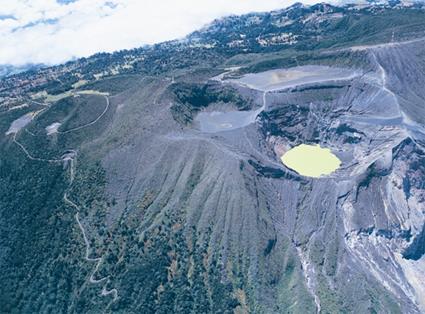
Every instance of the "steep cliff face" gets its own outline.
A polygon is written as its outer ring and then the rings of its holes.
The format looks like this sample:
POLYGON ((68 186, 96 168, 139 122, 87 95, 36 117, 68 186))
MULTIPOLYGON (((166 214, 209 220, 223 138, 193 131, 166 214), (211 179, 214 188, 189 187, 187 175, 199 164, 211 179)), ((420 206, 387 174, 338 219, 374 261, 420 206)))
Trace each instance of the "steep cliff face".
MULTIPOLYGON (((30 99, 0 113, 0 221, 1 309, 5 312, 170 313, 420 313, 425 311, 425 258, 425 160, 424 93, 421 82, 425 81, 424 39, 410 28, 405 41, 378 42, 368 37, 372 44, 329 48, 333 41, 314 51, 294 50, 293 55, 275 48, 261 53, 242 54, 227 51, 212 63, 174 68, 157 74, 136 72, 95 81, 54 97, 50 95, 35 101, 30 99), (303 177, 281 163, 280 156, 300 143, 327 146, 343 163, 332 175, 317 178, 303 177), (224 59, 225 66, 214 66, 224 59)), ((233 18, 213 24, 199 41, 221 40, 224 25, 231 24, 250 30, 249 25, 283 27, 289 20, 304 21, 313 31, 332 26, 333 31, 353 33, 351 20, 364 19, 371 23, 382 16, 395 15, 409 25, 407 18, 425 13, 380 8, 380 13, 361 12, 321 5, 312 9, 297 6, 264 19, 263 15, 233 18)), ((395 27, 391 21, 381 32, 386 34, 395 27)))

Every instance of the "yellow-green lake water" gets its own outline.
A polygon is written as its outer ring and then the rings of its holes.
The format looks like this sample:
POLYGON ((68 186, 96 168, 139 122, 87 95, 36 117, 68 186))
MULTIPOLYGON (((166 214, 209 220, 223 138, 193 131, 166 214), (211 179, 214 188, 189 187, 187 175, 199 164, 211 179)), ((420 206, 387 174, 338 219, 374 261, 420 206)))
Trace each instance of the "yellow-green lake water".
POLYGON ((284 154, 281 159, 284 165, 300 174, 300 175, 317 178, 324 175, 329 175, 340 167, 341 163, 338 157, 333 154, 329 148, 322 148, 318 145, 310 145, 302 144, 293 148, 284 154))

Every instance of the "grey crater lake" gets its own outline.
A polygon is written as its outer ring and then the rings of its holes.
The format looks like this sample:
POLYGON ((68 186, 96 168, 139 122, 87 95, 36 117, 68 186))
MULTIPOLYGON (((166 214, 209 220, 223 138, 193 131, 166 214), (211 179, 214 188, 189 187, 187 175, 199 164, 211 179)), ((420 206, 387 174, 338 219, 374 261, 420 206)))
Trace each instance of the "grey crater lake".
POLYGON ((243 111, 231 111, 223 112, 219 111, 205 112, 201 112, 196 116, 195 121, 199 126, 201 131, 207 133, 213 133, 232 130, 244 127, 255 122, 256 118, 266 107, 266 93, 306 84, 319 83, 342 80, 350 80, 360 75, 360 72, 342 68, 336 68, 325 66, 307 65, 309 66, 299 66, 287 69, 281 69, 271 70, 259 73, 253 73, 247 74, 237 79, 233 79, 223 80, 223 74, 214 78, 224 83, 228 83, 263 92, 263 103, 261 108, 255 110, 243 111))
POLYGON ((244 111, 237 111, 221 112, 217 111, 209 112, 200 112, 194 120, 199 123, 201 131, 207 133, 214 133, 222 131, 227 131, 236 129, 244 127, 255 122, 255 120, 258 115, 263 109, 263 107, 256 110, 244 111))
POLYGON ((360 71, 356 71, 348 69, 334 67, 311 65, 299 66, 287 69, 278 69, 257 73, 253 73, 247 74, 237 79, 230 79, 229 82, 231 82, 254 89, 264 91, 275 91, 307 84, 343 80, 350 80, 360 75, 360 71))

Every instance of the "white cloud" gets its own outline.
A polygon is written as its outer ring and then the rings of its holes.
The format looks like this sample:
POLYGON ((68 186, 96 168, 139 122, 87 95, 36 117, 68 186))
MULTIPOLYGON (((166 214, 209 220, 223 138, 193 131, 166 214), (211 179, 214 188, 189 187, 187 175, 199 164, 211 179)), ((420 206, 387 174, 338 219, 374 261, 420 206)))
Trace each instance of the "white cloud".
MULTIPOLYGON (((194 30, 201 27, 216 18, 231 14, 240 14, 256 11, 264 11, 286 7, 297 1, 283 0, 125 0, 83 0, 67 1, 45 0, 0 0, 0 64, 8 64, 19 65, 31 63, 57 64, 76 57, 88 56, 101 51, 109 52, 121 49, 126 49, 182 37, 194 30)), ((307 0, 303 3, 315 3, 307 0)))

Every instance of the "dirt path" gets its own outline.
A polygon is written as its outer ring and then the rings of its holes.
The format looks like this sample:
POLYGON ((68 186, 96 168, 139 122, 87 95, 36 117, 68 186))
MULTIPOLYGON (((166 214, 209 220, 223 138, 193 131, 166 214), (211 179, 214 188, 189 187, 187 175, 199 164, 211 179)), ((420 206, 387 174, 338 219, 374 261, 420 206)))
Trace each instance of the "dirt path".
MULTIPOLYGON (((64 134, 65 134, 79 130, 90 126, 96 123, 97 122, 105 115, 109 108, 110 104, 110 102, 108 96, 104 95, 102 95, 105 99, 106 100, 106 104, 105 108, 101 114, 94 120, 84 125, 76 127, 66 131, 59 131, 58 129, 57 133, 64 134)), ((94 95, 100 95, 98 94, 92 93, 94 94, 87 93, 83 93, 85 94, 94 95)))
MULTIPOLYGON (((69 150, 59 159, 46 159, 33 156, 27 149, 27 148, 16 139, 18 132, 15 132, 12 139, 15 144, 19 146, 28 159, 35 161, 54 163, 69 163, 69 185, 63 196, 64 202, 76 210, 75 219, 83 237, 85 245, 85 260, 88 262, 92 262, 96 263, 94 268, 89 277, 89 283, 94 284, 104 283, 101 290, 100 295, 105 296, 112 295, 113 297, 112 301, 108 304, 107 308, 118 299, 118 293, 117 289, 108 290, 107 286, 110 282, 109 276, 106 276, 100 279, 96 279, 95 276, 99 269, 103 261, 103 257, 90 257, 91 250, 90 243, 83 225, 80 220, 79 215, 82 209, 76 203, 69 198, 68 192, 71 188, 75 179, 76 165, 75 167, 77 152, 74 150, 69 150)), ((106 105, 103 111, 96 119, 89 123, 79 127, 60 133, 69 133, 92 125, 99 121, 105 114, 109 108, 110 103, 109 99, 106 95, 100 94, 100 95, 104 96, 106 101, 106 105)), ((88 95, 92 93, 84 93, 88 95)))
POLYGON ((28 151, 21 143, 16 140, 16 134, 18 133, 15 133, 13 137, 13 142, 20 147, 23 152, 24 152, 28 159, 36 161, 47 162, 52 163, 56 163, 63 162, 63 160, 61 159, 45 159, 37 157, 32 156, 28 151))
POLYGON ((76 209, 75 218, 83 237, 85 245, 85 257, 86 261, 91 262, 95 262, 96 264, 93 270, 90 275, 89 280, 90 284, 96 284, 107 281, 102 288, 101 295, 106 296, 113 293, 113 302, 118 298, 118 291, 115 289, 107 290, 106 287, 110 281, 108 275, 100 279, 95 279, 95 276, 99 269, 103 261, 103 257, 96 257, 94 258, 90 257, 91 248, 90 243, 87 237, 86 232, 79 218, 80 208, 76 203, 69 199, 66 191, 63 198, 67 204, 76 209))
POLYGON ((424 41, 425 37, 420 37, 422 38, 411 39, 413 40, 399 41, 393 41, 385 43, 378 44, 372 45, 366 45, 354 46, 342 49, 339 49, 339 51, 344 51, 348 50, 355 51, 359 51, 371 49, 376 49, 392 47, 409 44, 424 41))

